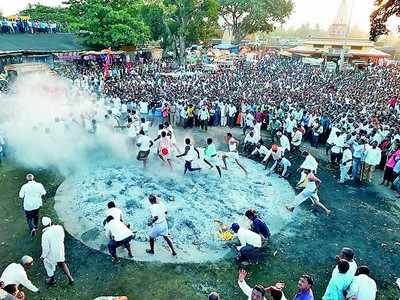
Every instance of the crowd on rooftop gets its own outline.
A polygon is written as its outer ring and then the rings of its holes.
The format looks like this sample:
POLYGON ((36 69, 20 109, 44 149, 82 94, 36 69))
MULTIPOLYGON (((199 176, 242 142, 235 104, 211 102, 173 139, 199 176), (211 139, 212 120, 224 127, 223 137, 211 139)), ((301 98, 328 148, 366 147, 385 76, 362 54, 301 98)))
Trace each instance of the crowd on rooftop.
POLYGON ((34 20, 17 18, 15 19, 10 19, 4 18, 0 20, 1 29, 0 32, 4 34, 16 34, 20 33, 37 34, 39 33, 48 34, 56 33, 60 31, 60 28, 58 24, 49 20, 34 20))

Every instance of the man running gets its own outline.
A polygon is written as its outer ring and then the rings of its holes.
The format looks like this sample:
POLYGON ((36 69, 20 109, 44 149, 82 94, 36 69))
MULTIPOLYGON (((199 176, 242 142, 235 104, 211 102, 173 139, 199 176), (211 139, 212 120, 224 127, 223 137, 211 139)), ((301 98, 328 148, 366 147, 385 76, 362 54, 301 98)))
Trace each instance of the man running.
POLYGON ((158 149, 158 155, 163 162, 167 162, 170 168, 172 168, 171 159, 171 153, 172 143, 171 139, 167 136, 167 132, 165 131, 161 131, 161 136, 158 149))
POLYGON ((226 159, 229 158, 234 159, 238 166, 244 171, 247 176, 248 174, 248 173, 246 169, 242 166, 239 160, 239 155, 238 151, 239 145, 239 141, 234 138, 231 133, 227 133, 227 135, 223 138, 225 139, 225 143, 229 145, 229 151, 227 155, 223 155, 222 157, 224 165, 223 169, 227 170, 227 164, 226 159))
POLYGON ((172 241, 169 236, 168 227, 166 216, 167 214, 167 210, 166 206, 153 195, 150 195, 148 199, 150 204, 151 219, 148 224, 148 225, 152 227, 150 234, 149 244, 150 242, 150 248, 145 251, 150 254, 154 254, 154 250, 155 240, 157 237, 162 236, 167 243, 170 249, 173 256, 176 256, 177 254, 174 248, 172 241))
POLYGON ((217 170, 220 177, 221 178, 222 177, 221 173, 220 164, 220 159, 217 153, 216 148, 211 138, 208 138, 207 141, 207 145, 204 151, 205 156, 204 161, 204 162, 212 168, 215 166, 217 170))
POLYGON ((331 211, 328 209, 321 203, 317 194, 321 183, 321 180, 314 175, 311 171, 306 169, 304 171, 307 176, 307 184, 303 191, 295 197, 294 201, 290 207, 286 206, 286 207, 289 211, 293 212, 296 207, 297 207, 303 202, 310 198, 313 204, 318 206, 322 208, 328 216, 330 215, 331 211))
POLYGON ((139 132, 139 136, 137 142, 137 146, 139 147, 139 151, 137 156, 137 160, 142 161, 143 161, 143 167, 146 168, 148 157, 150 153, 150 149, 153 145, 153 141, 147 136, 145 135, 143 130, 142 130, 139 132))
POLYGON ((185 141, 186 146, 185 147, 185 151, 184 153, 177 156, 176 155, 177 158, 184 157, 185 159, 185 166, 184 173, 185 175, 187 171, 193 172, 191 171, 197 171, 202 169, 200 168, 192 168, 192 163, 196 158, 196 153, 197 155, 197 159, 200 159, 200 154, 198 149, 192 145, 191 144, 191 140, 188 138, 186 138, 185 141))

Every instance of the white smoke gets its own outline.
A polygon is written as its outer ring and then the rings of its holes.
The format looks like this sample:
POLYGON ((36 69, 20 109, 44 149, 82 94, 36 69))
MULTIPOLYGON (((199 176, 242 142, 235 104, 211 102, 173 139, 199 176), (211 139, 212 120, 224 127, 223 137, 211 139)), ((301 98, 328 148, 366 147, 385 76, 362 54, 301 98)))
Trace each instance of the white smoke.
POLYGON ((113 130, 105 121, 104 117, 107 111, 104 103, 74 86, 69 81, 53 76, 42 74, 34 74, 18 78, 11 95, 0 96, 0 134, 5 137, 8 153, 21 165, 32 168, 45 168, 50 167, 55 168, 65 175, 82 168, 88 168, 92 162, 97 162, 99 156, 117 160, 125 160, 129 158, 130 154, 126 137, 124 133, 113 130), (89 134, 92 119, 96 120, 98 125, 96 134, 89 134))

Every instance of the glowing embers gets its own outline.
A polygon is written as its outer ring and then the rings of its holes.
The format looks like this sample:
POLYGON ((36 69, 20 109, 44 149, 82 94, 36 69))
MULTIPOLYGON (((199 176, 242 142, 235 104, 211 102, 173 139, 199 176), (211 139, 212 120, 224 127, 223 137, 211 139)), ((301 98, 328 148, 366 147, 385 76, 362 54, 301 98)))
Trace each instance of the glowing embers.
MULTIPOLYGON (((219 220, 224 224, 238 222, 247 227, 248 222, 243 213, 250 208, 255 208, 268 224, 273 234, 282 230, 291 217, 283 205, 295 194, 287 181, 274 177, 266 177, 263 166, 250 160, 241 158, 249 173, 248 178, 232 161, 228 165, 229 170, 223 172, 223 176, 220 180, 216 171, 201 163, 202 171, 183 175, 183 161, 176 162, 172 171, 152 156, 150 160, 148 170, 143 170, 141 164, 134 162, 129 166, 111 166, 93 168, 86 173, 81 173, 67 179, 59 188, 56 198, 56 210, 70 233, 90 247, 107 252, 105 246, 107 241, 102 225, 107 204, 112 199, 123 211, 125 219, 137 233, 133 243, 134 259, 144 261, 181 262, 192 262, 215 261, 222 258, 230 251, 217 235, 218 227, 214 220, 219 220), (162 239, 157 242, 154 256, 145 253, 148 243, 148 231, 147 221, 150 216, 147 197, 150 193, 160 197, 168 208, 168 221, 170 232, 178 253, 178 257, 172 257, 162 239)), ((126 254, 121 250, 120 255, 126 254)))

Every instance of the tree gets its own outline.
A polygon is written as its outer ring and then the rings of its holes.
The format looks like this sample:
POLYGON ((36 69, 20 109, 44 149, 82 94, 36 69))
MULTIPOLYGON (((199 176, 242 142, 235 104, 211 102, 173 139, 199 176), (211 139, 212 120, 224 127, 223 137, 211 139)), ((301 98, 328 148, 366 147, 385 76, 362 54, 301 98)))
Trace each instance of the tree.
POLYGON ((67 8, 59 7, 52 7, 39 4, 28 4, 27 8, 19 12, 19 15, 25 16, 29 16, 32 20, 36 20, 51 21, 56 23, 65 31, 69 31, 70 27, 69 24, 74 20, 72 20, 67 8))
POLYGON ((370 22, 371 26, 370 33, 370 40, 376 41, 379 36, 384 35, 388 35, 389 31, 387 27, 387 22, 390 17, 395 16, 400 17, 400 0, 376 0, 375 5, 376 3, 376 8, 373 12, 370 17, 370 22))
POLYGON ((283 23, 285 20, 291 13, 293 9, 293 4, 291 0, 219 0, 221 8, 221 16, 226 24, 232 31, 235 43, 239 43, 246 35, 255 33, 260 31, 267 32, 274 30, 276 23, 283 23))
POLYGON ((188 43, 207 42, 210 38, 214 36, 218 28, 218 18, 219 6, 217 0, 163 0, 161 3, 148 5, 144 10, 144 18, 152 28, 152 33, 153 39, 162 41, 162 44, 165 49, 172 49, 179 59, 180 65, 185 66, 186 56, 186 46, 188 43))
POLYGON ((68 2, 70 14, 78 21, 73 27, 76 29, 87 33, 82 37, 85 44, 98 49, 111 47, 116 48, 127 45, 132 46, 142 45, 150 39, 150 30, 141 17, 141 10, 143 3, 140 1, 116 0, 71 0, 68 2))

